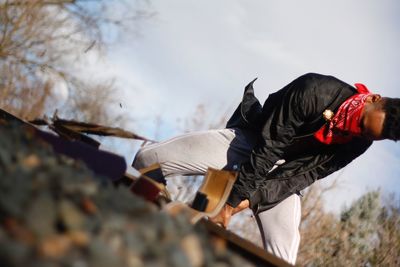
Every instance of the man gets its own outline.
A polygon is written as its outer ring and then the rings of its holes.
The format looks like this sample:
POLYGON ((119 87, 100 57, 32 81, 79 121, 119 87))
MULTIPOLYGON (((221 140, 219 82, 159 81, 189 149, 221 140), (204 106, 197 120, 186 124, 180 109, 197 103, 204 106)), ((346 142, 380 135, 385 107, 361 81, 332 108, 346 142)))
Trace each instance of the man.
POLYGON ((358 83, 355 88, 332 76, 310 73, 298 78, 277 92, 270 95, 262 106, 254 95, 253 80, 245 89, 243 100, 227 124, 226 129, 187 134, 167 141, 142 148, 137 154, 132 166, 139 169, 159 162, 164 176, 204 174, 208 167, 230 169, 237 164, 241 165, 239 175, 226 204, 219 216, 213 220, 227 226, 230 216, 248 207, 253 210, 263 238, 264 248, 294 265, 299 245, 300 203, 299 192, 314 182, 342 168, 366 151, 374 140, 387 139, 398 140, 400 135, 399 119, 400 99, 383 98, 379 95, 370 93, 364 85, 358 83))

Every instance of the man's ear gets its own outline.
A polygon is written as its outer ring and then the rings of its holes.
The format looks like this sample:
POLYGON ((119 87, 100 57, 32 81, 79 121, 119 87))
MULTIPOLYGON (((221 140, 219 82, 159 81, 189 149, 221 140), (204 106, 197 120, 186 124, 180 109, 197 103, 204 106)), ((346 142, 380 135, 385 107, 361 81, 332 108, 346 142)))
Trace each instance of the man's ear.
POLYGON ((381 95, 377 94, 371 94, 371 96, 370 94, 366 100, 367 103, 373 103, 378 101, 382 98, 381 95))

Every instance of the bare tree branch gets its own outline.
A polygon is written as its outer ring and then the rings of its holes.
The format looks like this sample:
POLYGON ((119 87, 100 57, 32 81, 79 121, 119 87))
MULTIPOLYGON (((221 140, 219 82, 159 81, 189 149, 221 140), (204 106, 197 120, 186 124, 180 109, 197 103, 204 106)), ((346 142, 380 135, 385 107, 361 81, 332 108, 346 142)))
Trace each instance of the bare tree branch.
MULTIPOLYGON (((103 29, 108 28, 107 24, 128 23, 126 16, 121 16, 115 21, 109 17, 109 10, 120 2, 97 0, 90 1, 76 0, 0 0, 0 107, 20 116, 26 116, 30 119, 40 116, 57 108, 54 97, 59 89, 60 81, 67 86, 68 94, 65 110, 73 110, 86 109, 81 112, 73 112, 82 120, 84 115, 96 122, 106 123, 113 120, 108 119, 107 102, 111 104, 115 101, 114 88, 109 81, 102 81, 109 87, 101 86, 101 91, 95 91, 103 96, 96 100, 92 97, 94 88, 98 85, 88 84, 93 81, 79 75, 80 64, 84 64, 85 57, 88 52, 101 53, 106 46, 103 29), (87 90, 92 92, 85 94, 81 92, 87 90), (86 97, 78 100, 78 96, 86 97), (87 100, 89 104, 82 104, 87 100), (89 115, 91 112, 96 115, 89 115)), ((129 14, 140 14, 133 9, 129 14)), ((112 29, 118 32, 120 28, 116 27, 112 29)), ((128 8, 124 6, 124 11, 128 8)))

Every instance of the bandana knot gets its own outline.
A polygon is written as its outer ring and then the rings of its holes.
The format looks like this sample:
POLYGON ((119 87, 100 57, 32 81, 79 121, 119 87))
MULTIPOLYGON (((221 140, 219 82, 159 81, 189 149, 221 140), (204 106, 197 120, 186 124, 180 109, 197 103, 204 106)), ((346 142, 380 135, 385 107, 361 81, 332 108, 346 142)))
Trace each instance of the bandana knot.
POLYGON ((355 85, 357 89, 358 93, 352 96, 342 103, 335 115, 322 127, 314 134, 315 138, 321 142, 327 144, 335 144, 333 143, 341 144, 349 142, 354 136, 361 136, 361 130, 360 121, 361 113, 365 105, 367 98, 371 94, 367 87, 363 84, 357 83, 355 85))

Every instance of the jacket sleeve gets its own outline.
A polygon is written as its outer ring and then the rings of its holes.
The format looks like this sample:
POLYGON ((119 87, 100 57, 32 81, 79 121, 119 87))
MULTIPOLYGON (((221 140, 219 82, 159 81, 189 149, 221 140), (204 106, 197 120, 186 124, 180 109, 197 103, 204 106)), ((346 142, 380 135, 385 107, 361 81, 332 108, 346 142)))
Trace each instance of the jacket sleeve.
POLYGON ((282 173, 286 173, 291 177, 286 179, 271 179, 263 180, 259 187, 249 196, 250 206, 254 211, 258 210, 257 204, 262 203, 264 210, 272 207, 283 200, 287 197, 304 189, 317 180, 325 177, 343 168, 365 152, 371 146, 372 141, 365 140, 360 138, 354 138, 351 142, 347 144, 327 146, 327 150, 321 152, 317 155, 313 155, 289 162, 272 171, 268 176, 281 176, 282 173), (308 163, 309 167, 302 172, 299 172, 295 169, 308 163))

